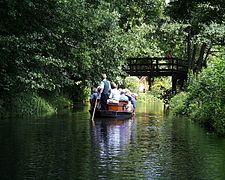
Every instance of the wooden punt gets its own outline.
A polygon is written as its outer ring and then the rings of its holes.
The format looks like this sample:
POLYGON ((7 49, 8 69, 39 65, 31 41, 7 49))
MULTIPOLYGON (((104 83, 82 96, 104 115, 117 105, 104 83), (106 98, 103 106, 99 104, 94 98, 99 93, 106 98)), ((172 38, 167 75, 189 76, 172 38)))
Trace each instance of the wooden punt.
MULTIPOLYGON (((127 119, 132 117, 133 115, 133 113, 128 111, 126 111, 124 107, 125 107, 127 103, 125 102, 120 102, 119 104, 115 103, 108 104, 108 110, 96 110, 95 113, 94 117, 99 118, 111 118, 117 120, 127 119)), ((93 110, 89 110, 89 111, 91 115, 93 114, 93 110)))
MULTIPOLYGON (((96 110, 95 113, 95 117, 98 118, 112 118, 118 120, 127 119, 132 117, 132 112, 120 111, 116 111, 100 110, 96 110)), ((93 112, 91 109, 90 112, 91 116, 93 113, 93 112)))

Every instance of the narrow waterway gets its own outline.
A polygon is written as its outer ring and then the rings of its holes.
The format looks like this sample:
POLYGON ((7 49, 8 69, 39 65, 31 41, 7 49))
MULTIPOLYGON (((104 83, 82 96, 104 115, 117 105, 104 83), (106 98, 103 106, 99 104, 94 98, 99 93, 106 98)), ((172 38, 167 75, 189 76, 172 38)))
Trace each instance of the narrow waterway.
POLYGON ((2 120, 0 122, 0 179, 3 180, 13 179, 18 180, 64 180, 113 179, 118 180, 125 179, 129 179, 192 180, 225 180, 225 138, 208 133, 202 128, 186 119, 176 118, 168 118, 164 113, 163 104, 159 103, 149 103, 147 104, 138 104, 136 115, 133 119, 121 121, 113 121, 105 119, 96 119, 95 124, 90 123, 90 115, 88 112, 89 106, 84 104, 76 105, 75 109, 56 115, 37 118, 17 118, 2 120))

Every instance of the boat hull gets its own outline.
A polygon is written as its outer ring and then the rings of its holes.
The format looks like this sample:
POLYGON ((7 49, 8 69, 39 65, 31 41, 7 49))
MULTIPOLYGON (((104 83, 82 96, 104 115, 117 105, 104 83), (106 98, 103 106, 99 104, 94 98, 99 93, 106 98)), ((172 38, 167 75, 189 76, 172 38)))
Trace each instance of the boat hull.
MULTIPOLYGON (((120 111, 112 111, 102 110, 99 110, 95 111, 95 117, 98 118, 110 118, 118 120, 127 119, 132 117, 132 112, 120 111)), ((93 113, 93 112, 91 109, 90 112, 91 116, 93 113)))

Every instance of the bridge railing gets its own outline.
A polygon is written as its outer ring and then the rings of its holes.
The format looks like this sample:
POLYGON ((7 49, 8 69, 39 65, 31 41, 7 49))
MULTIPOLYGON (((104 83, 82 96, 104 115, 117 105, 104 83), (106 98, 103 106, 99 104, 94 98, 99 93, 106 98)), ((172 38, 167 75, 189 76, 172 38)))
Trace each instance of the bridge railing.
POLYGON ((175 58, 160 58, 156 57, 154 58, 129 58, 128 61, 127 67, 123 69, 126 71, 126 72, 132 75, 140 75, 144 74, 159 75, 165 76, 169 75, 173 73, 186 74, 188 70, 188 66, 187 61, 181 59, 175 58))

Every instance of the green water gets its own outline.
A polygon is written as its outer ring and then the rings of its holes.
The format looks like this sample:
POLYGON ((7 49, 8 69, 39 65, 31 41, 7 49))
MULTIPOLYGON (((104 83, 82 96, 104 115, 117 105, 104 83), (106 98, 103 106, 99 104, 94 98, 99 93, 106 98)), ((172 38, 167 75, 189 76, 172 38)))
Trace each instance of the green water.
POLYGON ((112 121, 105 119, 96 119, 94 126, 90 120, 90 116, 88 112, 88 105, 76 105, 75 109, 61 114, 38 118, 18 118, 2 120, 0 122, 0 180, 14 179, 19 180, 46 180, 50 179, 54 180, 93 179, 148 179, 177 180, 188 179, 199 180, 203 179, 210 180, 225 180, 225 139, 209 133, 197 125, 192 123, 188 120, 177 118, 171 119, 164 115, 163 105, 159 103, 148 104, 138 104, 138 107, 135 118, 123 121, 112 121))

